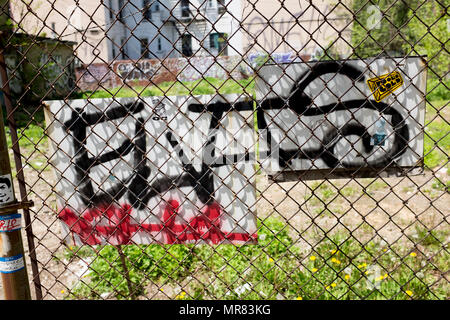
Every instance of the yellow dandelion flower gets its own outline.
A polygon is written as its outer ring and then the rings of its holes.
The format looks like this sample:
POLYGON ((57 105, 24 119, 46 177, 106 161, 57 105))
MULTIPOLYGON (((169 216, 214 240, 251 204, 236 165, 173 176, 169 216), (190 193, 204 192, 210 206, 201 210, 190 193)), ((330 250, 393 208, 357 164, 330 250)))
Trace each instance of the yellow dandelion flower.
POLYGON ((410 255, 411 257, 415 257, 418 255, 414 252, 411 252, 410 255))
POLYGON ((312 271, 314 273, 318 271, 318 269, 316 268, 312 268, 311 272, 312 271))
POLYGON ((186 294, 187 293, 183 291, 182 293, 181 291, 181 296, 185 296, 186 294))
POLYGON ((337 284, 336 283, 332 283, 331 286, 332 288, 333 286, 333 288, 337 286, 337 284))
POLYGON ((344 276, 345 280, 349 280, 350 279, 350 275, 348 274, 347 274, 344 276))
POLYGON ((334 250, 330 250, 331 255, 332 254, 335 254, 337 251, 335 248, 334 250))
POLYGON ((376 281, 380 281, 384 279, 384 276, 380 276, 375 279, 376 281))
POLYGON ((413 294, 413 292, 409 290, 406 290, 405 292, 408 296, 412 296, 413 294))
POLYGON ((302 297, 300 296, 295 299, 297 300, 302 300, 302 297))
POLYGON ((382 250, 385 252, 388 250, 385 248, 382 250))
POLYGON ((330 260, 334 263, 339 264, 341 263, 338 259, 334 258, 333 258, 330 260))
POLYGON ((369 271, 365 271, 364 274, 367 275, 369 274, 369 271))
POLYGON ((65 290, 62 290, 60 291, 62 295, 63 294, 65 293, 65 290))
POLYGON ((325 288, 327 290, 331 289, 329 288, 331 287, 327 285, 325 288))
POLYGON ((163 288, 159 288, 161 289, 159 290, 163 292, 165 290, 163 288))
POLYGON ((383 278, 387 278, 388 276, 387 272, 383 277, 383 278))
POLYGON ((269 262, 272 263, 275 261, 271 258, 269 258, 269 262))
POLYGON ((316 259, 316 258, 313 254, 311 257, 310 255, 310 260, 313 261, 317 260, 316 259))

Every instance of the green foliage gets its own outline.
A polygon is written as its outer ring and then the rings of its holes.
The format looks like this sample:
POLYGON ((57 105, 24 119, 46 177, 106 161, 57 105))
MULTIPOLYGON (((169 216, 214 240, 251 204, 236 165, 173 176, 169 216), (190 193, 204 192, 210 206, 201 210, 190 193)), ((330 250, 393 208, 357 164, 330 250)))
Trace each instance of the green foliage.
POLYGON ((430 77, 427 81, 427 99, 431 101, 446 100, 446 101, 450 100, 450 79, 439 79, 435 77, 430 77))
MULTIPOLYGON (((442 247, 448 232, 434 230, 430 231, 422 227, 416 227, 415 237, 421 245, 420 251, 412 251, 401 244, 395 244, 389 247, 384 243, 374 240, 362 244, 346 232, 323 236, 312 250, 305 251, 295 245, 287 225, 276 217, 259 221, 259 243, 255 245, 220 245, 216 246, 200 245, 172 245, 122 246, 133 288, 137 294, 145 294, 144 287, 150 281, 162 285, 182 286, 184 294, 177 294, 175 299, 347 299, 448 299, 449 285, 445 282, 435 282, 440 276, 433 271, 435 266, 444 271, 448 263, 448 257, 442 247)), ((113 293, 116 298, 128 298, 129 292, 118 250, 111 246, 105 246, 99 249, 98 256, 94 253, 88 277, 72 290, 71 298, 97 298, 103 293, 113 293)))
POLYGON ((436 110, 443 110, 448 101, 440 101, 442 102, 433 103, 433 107, 430 105, 427 106, 427 118, 431 118, 431 120, 425 122, 424 147, 424 161, 427 168, 434 168, 448 161, 448 155, 450 152, 450 133, 449 135, 450 124, 440 116, 436 116, 436 110))
POLYGON ((447 23, 448 17, 446 11, 449 5, 448 0, 442 2, 434 1, 423 1, 406 0, 402 1, 392 0, 383 0, 376 2, 381 12, 381 21, 376 25, 373 20, 378 16, 373 12, 374 3, 363 0, 353 0, 353 9, 356 19, 353 24, 352 35, 352 45, 354 49, 354 55, 359 58, 363 58, 385 54, 392 56, 417 55, 426 55, 428 66, 429 92, 427 98, 431 100, 438 99, 449 99, 449 80, 444 77, 448 73, 449 49, 449 35, 447 23))

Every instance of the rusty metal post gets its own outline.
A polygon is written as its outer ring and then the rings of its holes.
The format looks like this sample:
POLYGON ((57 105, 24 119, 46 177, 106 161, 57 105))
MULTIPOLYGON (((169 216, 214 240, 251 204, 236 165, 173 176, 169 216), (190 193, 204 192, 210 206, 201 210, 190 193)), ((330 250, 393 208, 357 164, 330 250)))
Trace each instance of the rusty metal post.
MULTIPOLYGON (((0 270, 3 286, 5 300, 31 300, 31 296, 28 278, 24 256, 24 250, 21 232, 21 216, 17 211, 24 208, 24 203, 18 203, 15 197, 12 175, 7 142, 2 108, 0 108, 0 270)), ((7 32, 6 20, 9 18, 9 1, 1 1, 2 11, 0 17, 0 30, 2 38, 7 32)), ((0 54, 0 79, 3 87, 8 87, 6 71, 4 64, 3 50, 0 54)), ((5 104, 9 101, 9 97, 3 90, 3 96, 5 104)))
POLYGON ((19 205, 15 197, 6 137, 4 125, 2 108, 0 108, 0 271, 2 279, 4 291, 4 296, 6 300, 30 300, 31 298, 29 285, 24 256, 24 251, 21 233, 21 216, 18 212, 19 205))
MULTIPOLYGON (((42 299, 42 290, 37 262, 36 251, 34 241, 29 208, 31 203, 28 199, 26 188, 25 180, 21 158, 17 132, 17 127, 13 115, 13 109, 11 99, 11 95, 5 61, 3 51, 0 51, 0 77, 1 89, 2 91, 7 114, 6 119, 10 129, 10 133, 18 182, 19 190, 21 198, 21 209, 23 209, 23 214, 24 218, 26 235, 28 243, 29 253, 29 257, 31 261, 31 267, 33 274, 33 281, 35 289, 35 297, 38 301, 42 299)), ((0 40, 3 40, 5 32, 0 31, 0 40)), ((1 50, 3 50, 5 46, 2 46, 1 50)))

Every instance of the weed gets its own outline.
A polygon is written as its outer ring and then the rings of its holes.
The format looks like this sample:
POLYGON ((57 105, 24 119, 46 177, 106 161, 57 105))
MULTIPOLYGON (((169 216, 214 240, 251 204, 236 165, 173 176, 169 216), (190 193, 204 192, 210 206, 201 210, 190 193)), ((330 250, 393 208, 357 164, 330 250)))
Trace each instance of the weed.
MULTIPOLYGON (((412 255, 410 250, 399 244, 391 245, 388 251, 384 243, 374 240, 362 243, 346 232, 339 232, 332 235, 325 235, 311 253, 303 253, 289 235, 289 228, 283 221, 273 218, 258 221, 259 233, 259 241, 257 245, 244 245, 240 246, 228 245, 211 246, 203 245, 171 245, 123 246, 131 281, 139 294, 146 294, 143 290, 146 282, 151 281, 161 284, 184 284, 182 291, 176 293, 178 299, 298 299, 382 299, 448 299, 449 285, 444 281, 438 282, 439 275, 433 272, 434 265, 444 268, 449 256, 442 253, 442 242, 449 233, 429 232, 419 228, 417 233, 421 239, 421 253, 412 255), (432 264, 423 264, 425 255, 432 256, 432 264), (189 281, 185 280, 193 273, 198 281, 189 281)), ((91 271, 86 282, 81 282, 72 292, 71 298, 85 297, 89 291, 89 298, 99 298, 101 294, 113 292, 118 299, 128 296, 128 290, 117 250, 111 246, 104 246, 90 265, 91 271)))

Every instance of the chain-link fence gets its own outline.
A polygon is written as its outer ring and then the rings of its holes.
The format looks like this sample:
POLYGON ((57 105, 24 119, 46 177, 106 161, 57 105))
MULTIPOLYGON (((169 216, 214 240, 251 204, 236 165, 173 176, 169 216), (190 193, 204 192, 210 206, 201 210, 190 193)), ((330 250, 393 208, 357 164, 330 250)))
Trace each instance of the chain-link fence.
POLYGON ((378 1, 230 0, 126 0, 94 1, 2 0, 2 53, 7 74, 2 86, 3 100, 12 103, 3 110, 17 198, 24 204, 22 225, 26 265, 34 299, 448 299, 450 292, 448 273, 449 205, 449 89, 449 1, 382 0, 378 1))

